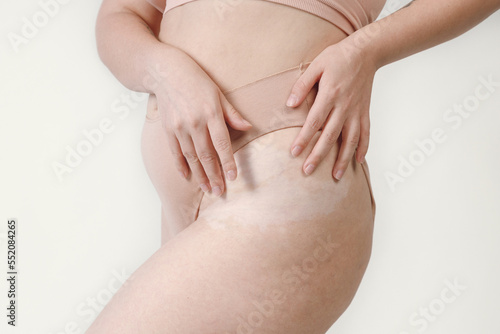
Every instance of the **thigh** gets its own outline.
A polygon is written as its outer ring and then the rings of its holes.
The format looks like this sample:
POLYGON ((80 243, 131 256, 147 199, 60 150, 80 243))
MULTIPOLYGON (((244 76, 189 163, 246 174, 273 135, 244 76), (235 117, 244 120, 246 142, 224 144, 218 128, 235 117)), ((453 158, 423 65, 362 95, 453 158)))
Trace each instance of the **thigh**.
POLYGON ((144 122, 141 141, 141 150, 144 164, 147 172, 156 190, 161 202, 161 239, 162 245, 171 239, 195 220, 198 213, 199 206, 203 193, 190 172, 187 180, 181 177, 175 165, 165 133, 165 131, 161 124, 156 97, 151 94, 148 104, 146 115, 144 122))
POLYGON ((246 145, 234 154, 240 171, 238 179, 227 183, 227 192, 221 198, 206 194, 201 202, 199 218, 166 244, 138 269, 102 312, 88 333, 247 333, 262 334, 325 333, 351 302, 369 261, 373 228, 373 217, 368 186, 360 166, 353 161, 340 182, 334 181, 330 173, 338 150, 338 145, 310 176, 305 176, 301 169, 302 162, 317 138, 306 149, 302 158, 291 158, 288 147, 301 128, 288 128, 262 136, 246 145))

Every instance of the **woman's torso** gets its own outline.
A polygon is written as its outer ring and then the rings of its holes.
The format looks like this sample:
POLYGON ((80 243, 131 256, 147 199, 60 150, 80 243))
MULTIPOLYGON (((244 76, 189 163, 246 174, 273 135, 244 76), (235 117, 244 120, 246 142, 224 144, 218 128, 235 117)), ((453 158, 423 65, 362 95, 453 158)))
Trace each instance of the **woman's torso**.
POLYGON ((187 3, 169 10, 164 14, 159 37, 161 41, 181 49, 188 54, 207 72, 222 91, 235 88, 263 77, 314 59, 318 54, 328 46, 338 42, 348 36, 345 32, 330 22, 313 14, 288 6, 266 1, 228 0, 200 0, 187 3))

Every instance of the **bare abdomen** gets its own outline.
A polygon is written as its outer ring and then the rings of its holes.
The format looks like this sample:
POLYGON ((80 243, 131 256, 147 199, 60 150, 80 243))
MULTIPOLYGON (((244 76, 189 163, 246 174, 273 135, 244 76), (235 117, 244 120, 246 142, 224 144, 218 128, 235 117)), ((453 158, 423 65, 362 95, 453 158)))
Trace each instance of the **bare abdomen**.
POLYGON ((169 10, 164 16, 161 28, 160 41, 175 46, 190 55, 210 76, 223 91, 237 87, 274 73, 297 65, 301 62, 312 61, 322 50, 346 37, 345 33, 329 22, 312 14, 284 5, 263 1, 233 0, 228 1, 216 0, 201 0, 187 3, 169 10))

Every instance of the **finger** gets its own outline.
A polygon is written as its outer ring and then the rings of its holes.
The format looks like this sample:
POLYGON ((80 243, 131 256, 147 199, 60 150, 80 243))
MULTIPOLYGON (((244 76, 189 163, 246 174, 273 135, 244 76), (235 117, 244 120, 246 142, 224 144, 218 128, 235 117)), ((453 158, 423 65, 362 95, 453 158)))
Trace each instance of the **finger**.
POLYGON ((224 94, 220 93, 220 102, 222 109, 224 119, 228 124, 230 126, 235 129, 244 131, 249 129, 253 126, 248 121, 244 119, 242 115, 235 109, 233 105, 228 102, 224 94))
POLYGON ((236 179, 237 175, 237 168, 232 148, 231 139, 226 125, 221 114, 219 118, 216 116, 210 119, 207 124, 209 133, 211 140, 221 164, 227 179, 231 181, 236 179))
POLYGON ((316 67, 313 61, 295 83, 292 87, 291 92, 287 100, 286 105, 289 107, 294 107, 300 105, 314 85, 320 78, 322 74, 322 70, 320 67, 316 67))
POLYGON ((217 153, 212 143, 208 128, 205 125, 204 127, 195 129, 191 132, 193 143, 195 147, 198 159, 202 166, 205 173, 209 180, 213 195, 219 196, 224 192, 224 183, 221 174, 221 168, 218 161, 217 153))
POLYGON ((181 147, 175 135, 171 132, 167 132, 166 135, 171 154, 173 158, 176 169, 179 171, 182 177, 187 178, 189 174, 190 169, 188 164, 182 152, 181 147))
POLYGON ((320 136, 313 149, 307 158, 303 166, 304 172, 309 176, 319 164, 330 151, 335 143, 336 143, 345 120, 340 112, 334 110, 329 116, 326 121, 326 124, 320 136))
POLYGON ((180 139, 179 141, 183 155, 189 166, 195 179, 204 193, 210 191, 210 183, 203 167, 199 158, 193 142, 191 138, 188 133, 186 133, 176 135, 180 139))
POLYGON ((335 179, 340 180, 351 160, 358 145, 360 134, 360 126, 358 122, 354 121, 344 125, 342 132, 342 142, 340 150, 333 168, 332 174, 335 179))
MULTIPOLYGON (((187 178, 189 174, 190 168, 186 160, 182 149, 178 139, 177 133, 181 132, 182 128, 182 124, 175 120, 168 122, 165 117, 161 117, 161 123, 163 130, 166 135, 166 140, 175 163, 176 168, 181 174, 185 178, 187 178)), ((164 114, 159 114, 162 116, 164 114)))
POLYGON ((360 129, 360 141, 359 141, 357 150, 356 154, 356 158, 359 163, 364 163, 367 152, 368 151, 370 134, 370 121, 368 115, 367 117, 363 117, 361 118, 360 129))
POLYGON ((320 89, 310 110, 303 126, 294 141, 291 147, 291 154, 296 158, 309 143, 315 134, 325 123, 333 108, 333 98, 326 89, 320 89))

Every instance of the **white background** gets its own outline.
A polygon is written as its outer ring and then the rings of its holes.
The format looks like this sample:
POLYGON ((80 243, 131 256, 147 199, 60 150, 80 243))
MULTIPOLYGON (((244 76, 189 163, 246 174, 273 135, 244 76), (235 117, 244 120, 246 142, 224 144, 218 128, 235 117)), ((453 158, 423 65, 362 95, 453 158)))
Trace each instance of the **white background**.
MULTIPOLYGON (((100 0, 68 1, 27 44, 20 45, 17 53, 9 42, 8 33, 22 34, 23 17, 30 19, 42 9, 37 1, 3 0, 0 5, 0 191, 0 266, 6 274, 6 227, 8 218, 18 218, 19 273, 18 326, 14 329, 6 325, 7 286, 5 278, 0 279, 1 333, 83 333, 95 316, 92 306, 100 307, 119 284, 116 277, 128 276, 160 246, 160 203, 143 167, 139 144, 146 103, 127 108, 122 99, 131 95, 109 72, 97 57, 94 28, 100 0), (113 129, 74 169, 59 180, 53 169, 54 162, 66 163, 67 147, 74 149, 86 139, 82 131, 95 129, 105 117, 113 123, 113 129), (114 112, 113 106, 129 112, 127 116, 114 112)), ((459 38, 382 68, 376 75, 371 106, 371 142, 368 157, 377 207, 372 259, 360 288, 350 307, 332 329, 335 334, 500 333, 498 318, 500 294, 500 175, 500 86, 455 128, 443 119, 448 109, 472 99, 482 76, 500 83, 500 11, 459 38), (400 161, 425 157, 411 174, 391 188, 386 178, 388 172, 397 173, 400 161), (441 128, 446 139, 427 155, 418 152, 416 141, 428 140, 435 128, 441 128), (442 297, 445 281, 458 284, 461 288, 442 297), (420 313, 430 309, 427 321, 420 313)))

